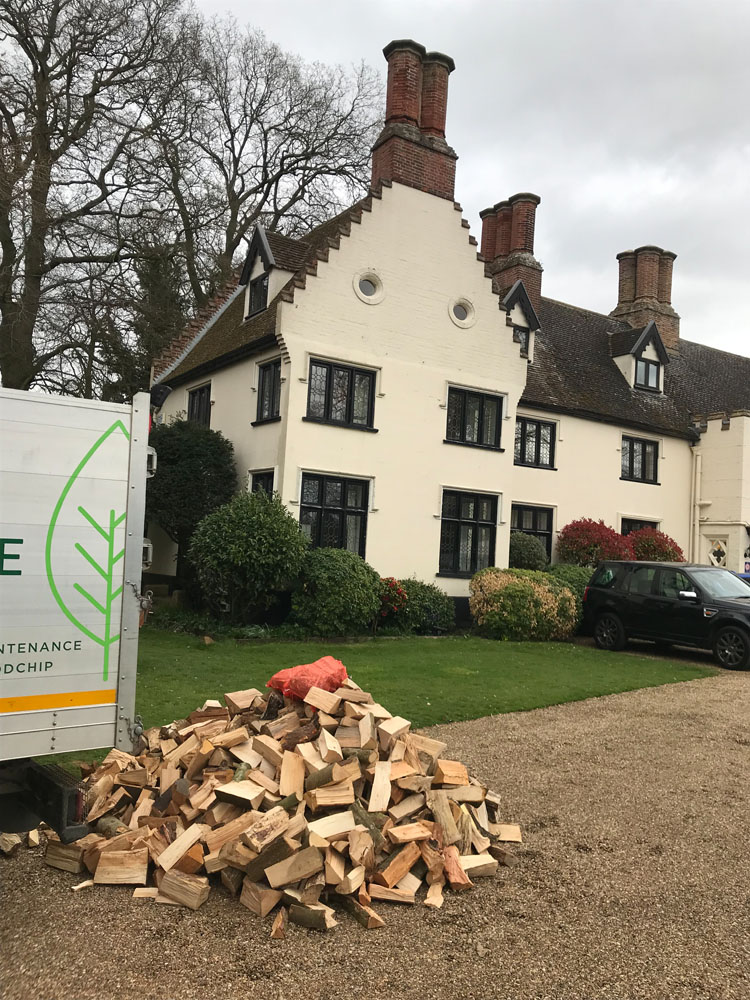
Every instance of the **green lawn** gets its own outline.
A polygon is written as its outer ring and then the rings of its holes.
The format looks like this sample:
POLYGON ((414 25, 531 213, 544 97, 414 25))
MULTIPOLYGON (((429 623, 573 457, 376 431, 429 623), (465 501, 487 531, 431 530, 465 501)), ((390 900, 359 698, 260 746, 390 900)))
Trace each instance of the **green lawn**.
POLYGON ((714 668, 629 653, 603 653, 590 647, 560 643, 500 643, 471 637, 380 639, 345 644, 333 642, 251 642, 243 645, 227 639, 208 646, 194 637, 144 629, 141 635, 137 706, 146 726, 165 723, 184 716, 209 698, 221 698, 223 692, 263 686, 275 671, 329 654, 341 660, 356 681, 394 714, 405 715, 415 727, 541 707, 646 687, 715 675, 714 668))
MULTIPOLYGON (((278 669, 310 662, 328 653, 344 662, 351 676, 390 711, 408 718, 415 728, 443 722, 472 719, 500 713, 528 710, 582 699, 715 675, 718 671, 712 667, 642 655, 637 651, 607 654, 590 647, 564 643, 504 643, 470 637, 377 639, 353 643, 257 641, 240 644, 228 639, 207 646, 198 638, 146 628, 140 634, 137 710, 147 728, 182 718, 209 698, 221 698, 225 692, 263 686, 278 669)), ((74 758, 99 759, 109 748, 39 758, 70 767, 74 758)))

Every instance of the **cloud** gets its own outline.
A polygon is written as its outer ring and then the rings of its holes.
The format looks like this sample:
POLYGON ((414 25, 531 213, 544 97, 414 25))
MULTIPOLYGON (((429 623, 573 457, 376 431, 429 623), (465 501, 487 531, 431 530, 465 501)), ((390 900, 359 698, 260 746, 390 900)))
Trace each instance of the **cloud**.
POLYGON ((673 302, 682 316, 683 336, 749 355, 750 281, 750 144, 746 108, 750 79, 747 40, 750 36, 750 4, 745 0, 627 0, 463 0, 346 0, 321 0, 314 9, 299 0, 248 8, 238 0, 221 5, 202 1, 201 10, 230 11, 242 22, 250 18, 275 41, 306 58, 349 64, 363 59, 385 72, 381 49, 392 38, 410 37, 454 57, 457 68, 451 78, 447 132, 458 153, 457 197, 478 236, 478 211, 519 190, 533 190, 543 197, 537 217, 536 250, 545 267, 544 290, 555 297, 607 312, 615 305, 617 282, 616 252, 651 242, 677 252, 673 302))

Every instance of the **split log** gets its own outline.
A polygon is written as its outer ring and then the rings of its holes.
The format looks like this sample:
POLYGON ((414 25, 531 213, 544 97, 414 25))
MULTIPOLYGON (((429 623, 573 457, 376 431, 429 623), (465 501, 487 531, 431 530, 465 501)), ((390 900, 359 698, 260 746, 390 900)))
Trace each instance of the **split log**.
POLYGON ((129 851, 113 851, 105 852, 100 858, 94 877, 94 883, 99 884, 133 884, 145 886, 148 878, 148 867, 149 851, 145 848, 129 851))
POLYGON ((270 938, 277 940, 283 940, 286 936, 286 928, 288 920, 288 911, 286 908, 282 907, 275 916, 272 926, 270 938))
POLYGON ((327 930, 337 925, 331 909, 321 904, 315 904, 305 905, 294 903, 289 907, 289 921, 311 929, 327 930))
POLYGON ((172 869, 165 874, 159 887, 161 895, 196 911, 207 899, 210 892, 210 886, 207 878, 195 875, 191 875, 176 871, 172 869))
POLYGON ((459 861, 466 874, 471 877, 490 877, 495 875, 498 867, 498 861, 487 853, 459 856, 459 861))
POLYGON ((459 761, 440 759, 436 764, 434 776, 436 784, 442 785, 465 786, 469 784, 469 778, 467 768, 459 761))
POLYGON ((320 710, 330 715, 335 715, 339 708, 341 703, 341 698, 333 693, 317 687, 312 685, 304 699, 304 703, 320 710))
POLYGON ((301 800, 305 789, 305 766, 303 758, 291 751, 284 750, 278 789, 279 794, 284 797, 294 794, 301 800))
POLYGON ((368 890, 373 900, 378 900, 408 904, 414 904, 416 900, 414 893, 409 891, 395 888, 391 888, 373 883, 369 883, 368 890))
MULTIPOLYGON (((14 833, 0 833, 0 850, 4 855, 12 857, 16 854, 22 843, 21 837, 14 833)), ((52 867, 58 867, 56 864, 52 867)))
POLYGON ((457 891, 461 891, 473 887, 473 884, 461 865, 457 848, 453 845, 445 847, 443 853, 445 861, 445 876, 451 889, 457 891))
POLYGON ((432 883, 429 887, 424 901, 424 905, 437 909, 442 907, 444 901, 443 894, 443 890, 445 881, 442 875, 438 880, 432 883))
MULTIPOLYGON (((49 840, 47 846, 44 859, 47 865, 58 869, 76 874, 80 873, 84 870, 83 849, 78 843, 64 844, 56 840, 49 840)), ((17 837, 19 846, 21 839, 17 837)))
POLYGON ((334 901, 343 909, 350 913, 361 925, 367 929, 373 929, 381 927, 385 925, 385 921, 370 907, 362 904, 350 896, 340 896, 334 901))
POLYGON ((195 823, 186 830, 164 851, 158 856, 157 863, 164 871, 168 871, 190 848, 207 834, 211 830, 206 825, 195 823))
POLYGON ((392 764, 388 761, 378 761, 375 765, 375 771, 373 780, 371 793, 368 805, 368 812, 381 812, 387 810, 390 801, 391 793, 390 777, 392 764))
POLYGON ((373 814, 369 814, 360 801, 356 800, 352 807, 352 813, 357 824, 364 825, 372 838, 374 847, 376 853, 380 851, 385 844, 385 840, 377 823, 377 817, 373 814))
POLYGON ((444 791, 436 790, 428 793, 426 797, 427 806, 432 812, 436 822, 441 827, 443 844, 448 845, 456 843, 461 837, 452 813, 447 795, 444 791))
POLYGON ((282 892, 251 881, 246 876, 242 884, 242 891, 240 897, 240 903, 261 917, 265 917, 280 901, 282 897, 282 892))
POLYGON ((370 884, 376 884, 392 888, 409 871, 421 856, 420 847, 415 843, 409 843, 386 859, 379 871, 374 874, 370 884))
POLYGON ((323 855, 317 848, 311 847, 300 851, 285 860, 281 861, 266 868, 264 874, 270 885, 274 888, 278 888, 292 884, 308 877, 323 869, 323 855))
POLYGON ((289 826, 290 820, 289 812, 280 807, 275 807, 249 828, 245 835, 246 844, 258 854, 273 841, 283 834, 289 826))
POLYGON ((237 868, 228 866, 221 870, 220 878, 223 885, 231 895, 236 896, 240 891, 245 877, 243 871, 237 868))

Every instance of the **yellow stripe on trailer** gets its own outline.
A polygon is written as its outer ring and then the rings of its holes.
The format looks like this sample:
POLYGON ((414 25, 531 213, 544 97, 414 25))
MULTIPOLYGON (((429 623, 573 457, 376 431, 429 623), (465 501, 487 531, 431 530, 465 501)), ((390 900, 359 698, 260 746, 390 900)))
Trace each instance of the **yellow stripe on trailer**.
POLYGON ((19 712, 81 707, 104 704, 114 704, 116 700, 116 689, 111 689, 100 690, 0 698, 0 713, 19 712))

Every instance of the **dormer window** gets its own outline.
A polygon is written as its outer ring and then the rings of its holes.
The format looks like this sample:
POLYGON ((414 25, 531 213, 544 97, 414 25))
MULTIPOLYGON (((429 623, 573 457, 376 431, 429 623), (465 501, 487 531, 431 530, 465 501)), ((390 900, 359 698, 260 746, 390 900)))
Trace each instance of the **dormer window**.
POLYGON ((658 391, 660 387, 660 365, 658 362, 642 359, 636 360, 636 369, 635 386, 639 388, 644 388, 658 391))
POLYGON ((267 305, 268 285, 268 273, 264 273, 250 282, 249 291, 249 309, 248 316, 251 316, 265 309, 267 305))

